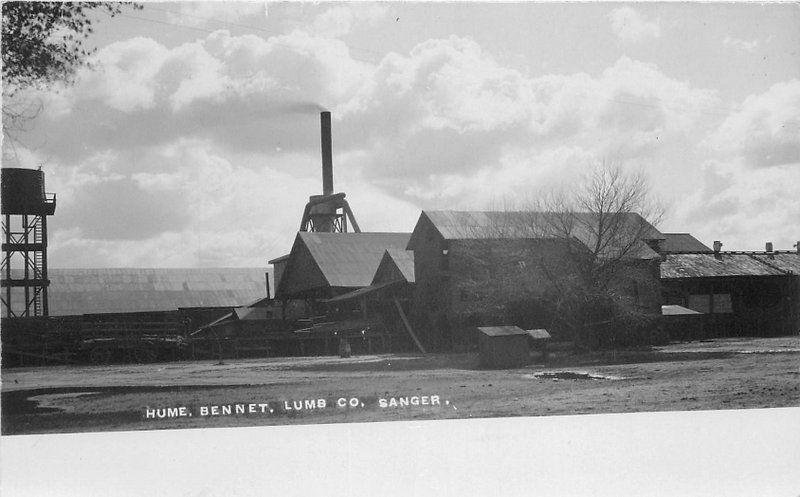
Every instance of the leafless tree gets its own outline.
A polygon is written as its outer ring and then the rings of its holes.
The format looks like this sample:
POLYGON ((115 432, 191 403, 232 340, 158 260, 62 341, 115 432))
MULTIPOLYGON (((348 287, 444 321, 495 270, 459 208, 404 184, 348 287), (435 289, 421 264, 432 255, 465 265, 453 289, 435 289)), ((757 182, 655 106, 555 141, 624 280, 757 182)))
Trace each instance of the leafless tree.
POLYGON ((616 164, 601 160, 576 184, 525 203, 522 208, 478 213, 454 213, 463 218, 453 220, 461 231, 450 244, 451 268, 456 287, 464 296, 454 310, 461 317, 483 312, 491 319, 508 311, 509 305, 533 305, 534 301, 547 300, 550 319, 576 332, 588 323, 605 320, 609 308, 621 304, 634 310, 655 312, 659 304, 658 269, 658 242, 661 235, 655 228, 663 216, 663 210, 651 193, 645 176, 641 173, 628 173, 616 164))
POLYGON ((586 287, 605 291, 616 278, 625 265, 637 260, 655 259, 660 233, 654 228, 661 222, 665 210, 651 192, 646 176, 640 172, 627 173, 617 164, 604 160, 596 164, 582 180, 572 188, 552 193, 544 198, 535 200, 529 210, 542 214, 533 216, 532 222, 538 225, 538 230, 547 236, 562 240, 565 251, 573 261, 586 287))

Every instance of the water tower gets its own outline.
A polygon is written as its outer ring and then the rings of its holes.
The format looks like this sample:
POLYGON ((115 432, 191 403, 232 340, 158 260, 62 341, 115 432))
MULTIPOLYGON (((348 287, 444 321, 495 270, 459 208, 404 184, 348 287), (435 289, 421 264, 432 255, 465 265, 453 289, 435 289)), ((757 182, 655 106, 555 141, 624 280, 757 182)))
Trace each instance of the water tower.
POLYGON ((0 266, 2 294, 2 316, 7 317, 29 317, 48 316, 48 305, 47 290, 49 283, 47 269, 47 217, 54 214, 56 203, 55 194, 45 193, 44 174, 41 170, 36 170, 17 168, 2 168, 1 188, 2 198, 1 204, 3 240, 2 245, 3 258, 0 266))

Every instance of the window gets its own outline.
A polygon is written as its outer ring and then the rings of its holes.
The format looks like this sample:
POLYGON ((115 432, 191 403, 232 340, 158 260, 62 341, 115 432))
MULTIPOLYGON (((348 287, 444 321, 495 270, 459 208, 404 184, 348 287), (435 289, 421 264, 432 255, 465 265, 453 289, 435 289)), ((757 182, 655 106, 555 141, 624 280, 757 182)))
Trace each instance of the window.
POLYGON ((628 283, 628 294, 634 303, 641 304, 640 291, 640 286, 638 281, 634 279, 630 279, 628 283))
POLYGON ((729 293, 723 294, 699 294, 689 295, 687 307, 693 310, 703 313, 733 313, 731 297, 729 293))
POLYGON ((730 294, 726 293, 727 294, 714 294, 712 297, 712 309, 714 313, 731 313, 733 312, 730 294))
POLYGON ((711 308, 710 303, 710 295, 704 294, 695 294, 693 295, 689 295, 688 300, 687 307, 698 312, 705 313, 709 313, 711 308))
POLYGON ((441 251, 440 268, 442 271, 446 271, 450 269, 449 264, 449 242, 446 240, 442 240, 440 247, 441 251))

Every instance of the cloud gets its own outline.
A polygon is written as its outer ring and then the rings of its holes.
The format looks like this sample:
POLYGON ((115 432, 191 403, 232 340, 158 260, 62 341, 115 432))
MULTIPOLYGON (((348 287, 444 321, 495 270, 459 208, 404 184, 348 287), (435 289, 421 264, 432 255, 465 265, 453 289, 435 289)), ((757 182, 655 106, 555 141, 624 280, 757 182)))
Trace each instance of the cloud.
POLYGON ((385 6, 380 4, 363 2, 356 5, 338 5, 328 9, 316 17, 312 24, 314 33, 321 36, 334 38, 343 36, 351 32, 355 25, 363 27, 376 24, 382 18, 386 16, 388 10, 385 6))
POLYGON ((753 53, 759 45, 759 41, 757 40, 748 41, 726 36, 723 40, 723 46, 734 48, 748 52, 753 53))
POLYGON ((86 184, 74 191, 80 202, 71 202, 59 209, 59 223, 79 227, 80 236, 87 239, 104 240, 141 240, 160 233, 182 230, 191 219, 187 206, 182 200, 182 192, 180 188, 144 188, 131 178, 120 178, 86 184))
POLYGON ((613 10, 609 15, 613 31, 618 38, 624 42, 637 43, 645 40, 649 38, 659 38, 661 34, 660 26, 657 21, 653 22, 649 21, 635 10, 629 7, 620 7, 613 10))
POLYGON ((702 166, 702 175, 695 189, 683 198, 675 215, 685 230, 691 231, 703 241, 722 240, 727 250, 763 250, 765 241, 772 241, 776 249, 789 250, 797 240, 800 215, 800 198, 797 194, 797 187, 800 183, 800 163, 778 166, 768 169, 754 170, 741 161, 725 162, 709 161, 702 166))
MULTIPOLYGON (((703 109, 718 103, 716 94, 667 77, 655 66, 623 57, 594 78, 584 73, 532 77, 500 64, 472 39, 456 37, 425 41, 405 55, 388 54, 376 68, 351 60, 344 44, 299 32, 271 39, 217 32, 202 40, 168 49, 142 37, 112 45, 98 53, 100 72, 86 75, 73 90, 60 94, 70 111, 51 115, 44 130, 48 132, 47 147, 67 163, 82 164, 100 149, 114 150, 115 159, 107 161, 103 175, 113 173, 142 182, 144 178, 166 180, 163 171, 175 170, 179 143, 202 143, 207 153, 219 158, 248 154, 270 160, 273 170, 297 178, 317 178, 319 140, 316 102, 330 101, 334 116, 334 142, 337 171, 357 171, 365 181, 400 201, 420 206, 466 205, 465 197, 473 207, 533 186, 557 182, 564 172, 585 167, 595 158, 611 154, 631 160, 651 155, 694 134, 703 109), (127 79, 137 86, 131 101, 121 105, 109 85, 127 79), (306 165, 274 158, 277 149, 284 157, 305 158, 306 165), (340 167, 340 155, 349 159, 340 167)), ((258 169, 266 163, 252 160, 237 166, 258 169)), ((209 170, 207 180, 218 176, 209 170)))
MULTIPOLYGON (((149 267, 190 266, 259 266, 290 244, 308 194, 316 189, 316 178, 299 178, 278 171, 281 161, 298 162, 298 157, 251 155, 230 156, 206 140, 182 139, 148 151, 146 161, 155 167, 131 173, 127 157, 109 154, 81 164, 51 164, 46 171, 49 191, 58 192, 59 206, 51 224, 53 234, 51 261, 55 267, 73 266, 104 267, 130 266, 149 267), (296 216, 285 216, 284 212, 294 212, 296 216)), ((312 162, 312 157, 302 157, 299 162, 312 162)))
POLYGON ((502 63, 473 39, 455 36, 424 41, 403 53, 389 53, 374 65, 355 60, 343 40, 329 37, 357 25, 349 13, 336 11, 341 24, 325 33, 299 29, 269 38, 218 31, 194 42, 169 47, 143 37, 109 45, 96 53, 97 71, 82 73, 74 87, 46 96, 45 112, 36 122, 37 151, 23 151, 20 160, 46 164, 48 190, 59 193, 59 210, 53 221, 53 266, 207 266, 257 265, 288 250, 308 196, 320 192, 318 113, 323 105, 333 112, 335 190, 345 191, 363 230, 411 230, 421 208, 479 209, 527 199, 542 191, 568 184, 598 159, 610 157, 649 173, 658 192, 676 192, 675 231, 697 230, 703 240, 717 236, 736 242, 737 225, 760 236, 793 222, 786 212, 797 212, 789 185, 796 183, 796 116, 800 115, 798 81, 788 81, 743 101, 729 116, 718 116, 722 104, 718 93, 669 76, 658 66, 623 56, 596 73, 534 75, 502 63), (752 225, 747 209, 763 209, 770 217, 752 225), (767 164, 780 173, 774 178, 761 172, 767 164), (756 187, 747 191, 751 171, 756 187))
POLYGON ((123 112, 133 112, 139 110, 153 108, 156 104, 156 90, 155 79, 170 53, 166 48, 149 38, 137 37, 124 42, 112 44, 99 52, 93 62, 93 67, 80 71, 78 84, 55 94, 48 95, 54 100, 61 100, 61 105, 55 105, 56 112, 50 111, 51 105, 46 106, 51 115, 62 116, 84 101, 100 101, 110 108, 123 112))
POLYGON ((772 241, 778 249, 790 249, 797 239, 800 215, 800 198, 797 194, 797 187, 800 183, 800 97, 800 81, 792 80, 774 85, 762 93, 749 96, 719 124, 699 146, 707 150, 710 157, 702 163, 695 183, 677 205, 674 220, 688 230, 696 231, 703 241, 722 240, 729 250, 763 250, 764 242, 772 241))
MULTIPOLYGON (((147 160, 156 164, 152 171, 118 175, 120 157, 109 155, 95 158, 89 165, 51 165, 47 171, 48 189, 58 193, 59 207, 51 223, 52 238, 50 260, 54 267, 109 267, 262 266, 268 259, 282 255, 289 249, 300 222, 302 212, 309 195, 319 193, 319 166, 316 157, 279 154, 268 156, 252 153, 230 154, 220 150, 211 142, 199 140, 180 140, 151 152, 147 160), (304 163, 310 166, 302 177, 280 171, 304 163)), ((415 206, 393 198, 348 169, 348 158, 343 156, 341 172, 336 178, 337 187, 354 193, 348 198, 362 229, 376 231, 405 231, 415 222, 418 211, 415 206)))
POLYGON ((163 144, 186 136, 212 139, 225 146, 269 151, 279 147, 285 150, 309 149, 318 143, 312 119, 286 120, 286 114, 314 114, 327 103, 345 100, 358 89, 368 70, 368 65, 351 58, 345 44, 340 41, 315 37, 300 31, 266 39, 251 35, 233 37, 225 30, 215 32, 204 39, 169 49, 151 39, 135 38, 106 46, 95 55, 95 71, 83 70, 74 86, 43 95, 46 110, 30 138, 76 161, 98 147, 132 149, 163 144))
POLYGON ((730 114, 720 126, 718 130, 709 137, 707 144, 719 154, 732 155, 741 155, 746 165, 756 168, 761 168, 787 164, 800 164, 800 80, 794 80, 775 84, 762 94, 751 95, 744 100, 739 109, 730 114))
POLYGON ((709 118, 703 111, 719 103, 715 92, 691 87, 688 83, 669 78, 655 66, 623 57, 595 78, 584 73, 530 77, 514 69, 501 66, 472 40, 454 37, 442 40, 431 40, 415 47, 408 56, 388 55, 354 98, 334 109, 342 118, 346 142, 361 143, 369 149, 363 160, 364 175, 403 198, 426 202, 461 201, 462 196, 484 191, 468 177, 491 172, 482 184, 506 185, 509 195, 515 186, 526 185, 530 179, 543 180, 542 170, 558 176, 546 163, 554 150, 573 150, 585 168, 585 156, 621 156, 625 159, 647 157, 687 139, 694 141, 699 126, 709 118), (497 179, 506 174, 514 180, 507 182, 497 179))
POLYGON ((200 27, 204 26, 219 27, 220 21, 224 23, 238 23, 249 17, 259 16, 266 17, 267 13, 267 3, 255 1, 237 1, 233 2, 223 1, 204 2, 196 1, 184 1, 179 3, 179 9, 176 13, 171 12, 167 14, 167 19, 171 22, 189 26, 200 27))

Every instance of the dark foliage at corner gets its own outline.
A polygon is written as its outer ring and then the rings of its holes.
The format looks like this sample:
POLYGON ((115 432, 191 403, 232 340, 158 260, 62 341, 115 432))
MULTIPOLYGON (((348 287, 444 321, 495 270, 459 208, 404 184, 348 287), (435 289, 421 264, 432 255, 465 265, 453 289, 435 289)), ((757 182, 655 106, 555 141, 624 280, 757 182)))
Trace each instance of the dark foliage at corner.
MULTIPOLYGON (((2 40, 3 84, 18 87, 45 85, 58 80, 68 80, 93 50, 85 48, 84 42, 93 31, 92 10, 112 16, 120 14, 123 3, 89 2, 26 2, 16 1, 2 3, 2 40)), ((138 5, 132 4, 133 8, 142 8, 138 5)))
POLYGON ((555 340, 573 342, 577 350, 585 350, 603 348, 634 347, 666 343, 667 337, 662 329, 659 316, 640 311, 614 299, 603 293, 574 292, 567 298, 559 297, 552 293, 547 294, 540 298, 514 301, 509 304, 506 321, 526 329, 543 328, 547 329, 555 340))

